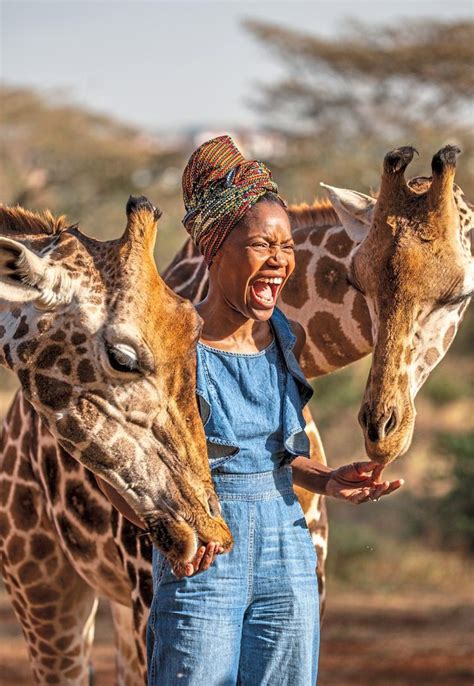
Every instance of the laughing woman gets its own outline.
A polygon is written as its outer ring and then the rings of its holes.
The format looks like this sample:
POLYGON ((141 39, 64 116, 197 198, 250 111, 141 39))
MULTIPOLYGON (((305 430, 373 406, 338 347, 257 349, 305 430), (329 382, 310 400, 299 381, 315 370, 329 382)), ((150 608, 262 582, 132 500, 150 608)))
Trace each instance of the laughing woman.
POLYGON ((174 570, 156 549, 153 558, 154 596, 148 626, 148 656, 149 686, 219 686, 246 685, 311 686, 316 683, 319 642, 319 618, 315 552, 292 484, 357 503, 385 495, 400 487, 400 482, 377 483, 379 471, 374 463, 354 463, 334 471, 308 458, 309 449, 302 409, 313 393, 297 362, 304 343, 304 331, 299 324, 289 322, 275 303, 295 267, 293 242, 286 208, 268 169, 258 161, 246 161, 228 136, 219 137, 200 146, 191 156, 183 176, 186 228, 209 266, 209 289, 206 298, 196 306, 204 324, 197 350, 197 394, 208 445, 210 467, 224 517, 234 535, 235 547, 226 556, 213 542, 200 548, 192 562, 174 570))

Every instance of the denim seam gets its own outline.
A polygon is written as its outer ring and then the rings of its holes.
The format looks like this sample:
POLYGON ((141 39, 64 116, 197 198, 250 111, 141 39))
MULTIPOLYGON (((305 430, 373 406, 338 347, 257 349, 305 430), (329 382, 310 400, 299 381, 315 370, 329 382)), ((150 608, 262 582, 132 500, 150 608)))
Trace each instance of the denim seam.
POLYGON ((250 604, 253 594, 254 572, 254 549, 255 527, 255 505, 251 505, 249 508, 249 530, 248 553, 248 587, 247 604, 250 604))
POLYGON ((255 502, 272 500, 280 498, 285 495, 289 495, 294 494, 293 488, 280 491, 266 493, 240 494, 229 494, 221 493, 217 488, 216 490, 219 500, 223 502, 230 501, 244 501, 255 502))

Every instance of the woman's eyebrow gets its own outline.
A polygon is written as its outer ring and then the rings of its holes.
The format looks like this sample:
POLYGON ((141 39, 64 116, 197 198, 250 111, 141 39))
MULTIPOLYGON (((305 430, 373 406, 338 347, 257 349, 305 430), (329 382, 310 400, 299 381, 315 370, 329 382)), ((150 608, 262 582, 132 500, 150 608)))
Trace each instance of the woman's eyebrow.
MULTIPOLYGON (((267 235, 261 234, 254 234, 248 236, 248 240, 252 240, 258 238, 264 239, 265 241, 270 242, 277 242, 267 235)), ((280 242, 284 243, 293 242, 293 237, 289 236, 282 241, 280 242)))

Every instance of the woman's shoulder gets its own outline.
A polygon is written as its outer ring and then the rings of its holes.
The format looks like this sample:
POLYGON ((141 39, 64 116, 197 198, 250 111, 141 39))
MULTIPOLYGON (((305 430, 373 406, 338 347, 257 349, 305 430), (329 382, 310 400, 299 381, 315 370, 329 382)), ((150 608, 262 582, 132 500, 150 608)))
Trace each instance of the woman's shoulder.
POLYGON ((298 360, 306 341, 306 332, 303 326, 299 322, 288 319, 284 313, 279 308, 275 308, 274 313, 272 318, 279 328, 284 330, 289 338, 291 338, 293 342, 293 353, 298 360))
POLYGON ((298 362, 306 342, 306 331, 302 325, 298 322, 293 320, 288 320, 290 326, 293 332, 296 337, 296 341, 293 350, 293 352, 298 362))

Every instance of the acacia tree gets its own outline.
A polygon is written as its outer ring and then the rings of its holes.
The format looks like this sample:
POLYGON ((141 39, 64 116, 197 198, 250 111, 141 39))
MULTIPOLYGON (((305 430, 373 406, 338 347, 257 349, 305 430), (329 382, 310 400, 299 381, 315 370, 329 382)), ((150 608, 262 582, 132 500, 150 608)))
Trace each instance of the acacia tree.
POLYGON ((465 129, 470 111, 474 74, 472 67, 474 54, 474 23, 469 21, 446 23, 423 21, 380 27, 353 23, 347 33, 330 38, 323 38, 259 21, 246 21, 245 28, 276 55, 285 68, 286 76, 275 84, 260 84, 260 98, 253 103, 265 114, 271 114, 275 125, 291 136, 324 133, 345 137, 369 136, 401 136, 414 129, 465 129))

